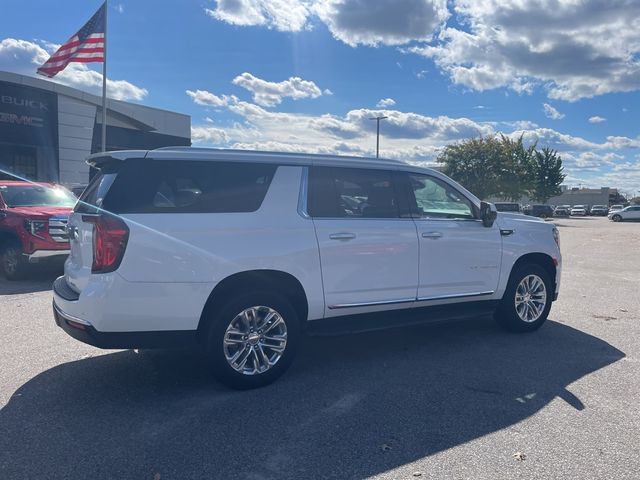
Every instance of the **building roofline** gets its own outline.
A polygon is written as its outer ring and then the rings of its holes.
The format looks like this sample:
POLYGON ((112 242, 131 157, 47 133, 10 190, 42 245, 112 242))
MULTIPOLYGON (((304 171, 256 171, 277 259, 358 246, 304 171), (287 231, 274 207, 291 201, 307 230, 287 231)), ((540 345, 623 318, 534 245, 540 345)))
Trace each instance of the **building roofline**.
MULTIPOLYGON (((102 97, 76 88, 70 87, 54 81, 27 75, 0 70, 0 81, 4 81, 14 83, 25 86, 37 88, 74 98, 102 107, 102 97)), ((189 115, 165 109, 147 106, 142 104, 107 98, 107 109, 128 116, 126 109, 130 106, 134 106, 141 109, 146 109, 151 111, 167 113, 173 115, 182 116, 190 119, 189 115)))

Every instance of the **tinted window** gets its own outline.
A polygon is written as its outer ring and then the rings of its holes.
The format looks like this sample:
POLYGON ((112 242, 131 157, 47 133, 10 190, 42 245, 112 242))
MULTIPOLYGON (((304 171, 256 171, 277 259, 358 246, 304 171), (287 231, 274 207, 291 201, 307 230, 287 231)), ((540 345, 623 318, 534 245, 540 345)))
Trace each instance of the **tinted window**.
POLYGON ((231 213, 256 211, 262 203, 278 166, 268 164, 216 162, 172 161, 156 161, 145 159, 134 159, 126 162, 119 172, 104 201, 104 208, 115 213, 231 213))
POLYGON ((452 186, 436 178, 426 175, 410 174, 408 175, 413 196, 412 201, 415 212, 418 216, 426 218, 452 218, 471 219, 475 218, 475 209, 472 203, 452 186))
POLYGON ((310 169, 309 185, 308 212, 312 217, 326 217, 339 218, 343 217, 366 218, 399 218, 398 196, 393 178, 393 172, 377 170, 350 168, 314 167, 310 169))
POLYGON ((104 199, 110 187, 115 179, 116 175, 115 173, 101 173, 93 177, 90 183, 83 192, 74 210, 79 213, 97 213, 101 207, 102 208, 104 199))

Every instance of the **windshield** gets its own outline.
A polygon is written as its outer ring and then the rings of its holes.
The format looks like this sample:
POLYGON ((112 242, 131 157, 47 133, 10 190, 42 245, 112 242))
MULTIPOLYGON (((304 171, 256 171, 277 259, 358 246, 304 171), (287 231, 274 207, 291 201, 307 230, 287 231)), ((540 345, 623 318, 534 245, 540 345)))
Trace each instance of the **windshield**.
POLYGON ((19 186, 4 186, 0 187, 0 192, 4 200, 8 207, 50 206, 63 207, 73 207, 77 200, 72 193, 61 187, 47 187, 39 185, 21 185, 19 186))

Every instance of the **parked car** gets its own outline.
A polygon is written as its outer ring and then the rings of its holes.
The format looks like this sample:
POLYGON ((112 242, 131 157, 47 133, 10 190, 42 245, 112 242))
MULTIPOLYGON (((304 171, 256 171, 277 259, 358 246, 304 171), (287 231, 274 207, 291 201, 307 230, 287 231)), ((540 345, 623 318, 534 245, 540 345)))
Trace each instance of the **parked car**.
POLYGON ((625 208, 624 205, 616 204, 617 205, 612 205, 609 210, 609 213, 611 213, 615 211, 619 211, 625 208))
POLYGON ((517 203, 496 202, 495 205, 497 211, 501 212, 505 212, 520 213, 521 211, 521 204, 517 203))
POLYGON ((492 314, 505 329, 521 332, 534 331, 543 324, 558 293, 561 268, 558 229, 537 219, 501 213, 441 173, 390 160, 184 148, 166 148, 144 152, 113 152, 89 156, 89 164, 99 170, 70 216, 71 251, 63 275, 53 283, 54 311, 57 324, 75 339, 103 348, 145 348, 188 344, 203 346, 215 375, 227 385, 242 389, 262 386, 277 379, 292 363, 303 329, 312 333, 335 324, 345 328, 370 329, 410 322, 492 314), (391 309, 393 314, 373 315, 391 309))
POLYGON ((588 211, 586 206, 584 205, 576 205, 571 208, 570 213, 571 216, 586 216, 588 215, 588 211))
POLYGON ((640 205, 634 205, 609 213, 608 218, 615 222, 620 222, 628 220, 640 220, 640 205))
POLYGON ((553 217, 554 213, 554 209, 549 205, 543 205, 528 205, 523 208, 523 213, 532 216, 542 218, 549 218, 553 217))
POLYGON ((555 208, 554 212, 554 216, 557 217, 568 217, 570 214, 570 209, 565 206, 559 206, 555 208))
POLYGON ((595 205, 590 209, 590 214, 594 216, 607 216, 609 211, 608 207, 604 205, 595 205))
POLYGON ((69 243, 66 231, 67 219, 76 201, 75 197, 67 190, 62 187, 47 183, 32 183, 24 181, 0 181, 0 241, 1 271, 8 280, 21 279, 27 271, 28 264, 46 261, 51 262, 62 262, 69 253, 69 243))

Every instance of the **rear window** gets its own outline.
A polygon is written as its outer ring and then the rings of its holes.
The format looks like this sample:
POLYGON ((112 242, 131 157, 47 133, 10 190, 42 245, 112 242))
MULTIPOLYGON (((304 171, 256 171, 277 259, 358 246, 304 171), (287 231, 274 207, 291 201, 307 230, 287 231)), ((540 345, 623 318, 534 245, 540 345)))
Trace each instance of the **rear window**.
POLYGON ((120 169, 103 202, 103 208, 115 213, 228 213, 251 212, 259 210, 278 166, 272 164, 184 161, 157 161, 146 159, 133 159, 126 161, 120 169))
POLYGON ((94 177, 90 183, 85 189, 79 199, 74 211, 80 213, 97 213, 103 206, 104 199, 116 177, 116 173, 100 173, 94 177))

